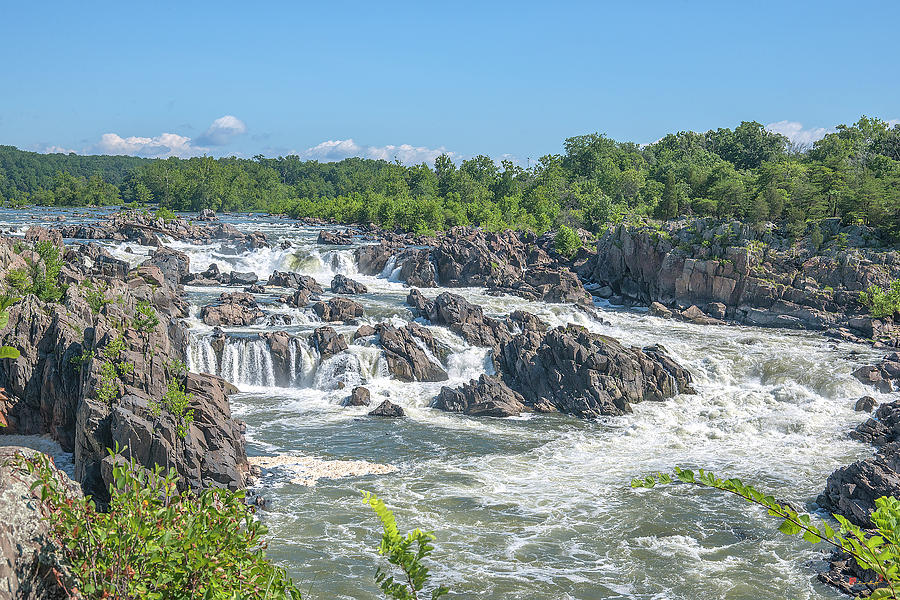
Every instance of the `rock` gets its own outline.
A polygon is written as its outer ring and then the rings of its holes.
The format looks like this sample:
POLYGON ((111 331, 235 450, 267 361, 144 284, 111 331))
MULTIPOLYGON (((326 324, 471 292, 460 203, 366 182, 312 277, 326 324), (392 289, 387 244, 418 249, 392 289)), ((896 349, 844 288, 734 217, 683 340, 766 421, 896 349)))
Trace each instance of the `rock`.
POLYGON ((291 288, 308 291, 308 295, 322 294, 324 291, 315 279, 309 276, 297 274, 299 273, 274 271, 267 281, 267 285, 291 288))
POLYGON ((422 287, 436 287, 436 271, 431 256, 431 249, 427 248, 408 248, 397 257, 396 264, 401 268, 397 278, 411 286, 422 287))
POLYGON ((444 386, 431 406, 450 412, 458 412, 472 416, 483 416, 502 417, 515 416, 526 410, 524 399, 521 395, 510 388, 497 376, 482 375, 478 380, 472 380, 459 388, 454 389, 444 386))
MULTIPOLYGON (((448 292, 444 292, 431 301, 425 302, 419 314, 435 325, 444 325, 465 339, 470 344, 498 349, 501 344, 509 340, 512 336, 509 327, 499 320, 484 316, 482 308, 469 302, 462 297, 448 292)), ((418 297, 414 297, 411 292, 410 296, 414 301, 418 301, 418 297)))
POLYGON ((393 256, 396 250, 396 246, 387 242, 383 241, 375 245, 367 245, 356 249, 355 253, 359 272, 368 275, 378 275, 382 273, 389 261, 393 256))
POLYGON ((190 273, 190 259, 186 254, 160 245, 146 262, 145 265, 158 267, 162 273, 164 278, 174 286, 183 283, 190 273))
MULTIPOLYGON (((352 391, 351 395, 341 403, 344 406, 369 406, 370 402, 370 393, 368 389, 361 386, 357 386, 352 391)), ((401 410, 401 414, 397 416, 402 416, 402 408, 401 410)))
POLYGON ((687 309, 677 314, 682 320, 699 325, 709 325, 722 324, 722 322, 708 316, 700 309, 696 305, 692 305, 687 309))
POLYGON ((864 384, 873 386, 880 391, 884 393, 889 393, 900 387, 900 355, 895 352, 884 357, 878 365, 863 366, 853 372, 853 376, 864 384))
POLYGON ((229 285, 244 286, 255 284, 259 278, 255 273, 249 272, 240 272, 234 271, 230 273, 229 280, 229 285))
POLYGON ((364 294, 368 292, 368 290, 366 286, 347 277, 341 274, 336 274, 331 283, 331 289, 332 293, 345 295, 364 294))
POLYGON ((363 324, 355 331, 353 337, 353 341, 364 337, 368 337, 376 334, 377 332, 375 328, 367 324, 363 324))
POLYGON ((426 301, 421 291, 416 288, 412 288, 409 293, 406 300, 406 303, 411 306, 416 314, 421 314, 425 312, 426 301))
POLYGON ((206 270, 198 274, 195 273, 189 274, 184 278, 184 282, 196 286, 216 286, 223 283, 227 283, 229 275, 222 273, 219 268, 217 263, 211 263, 206 270))
MULTIPOLYGON (((37 482, 38 478, 9 464, 18 456, 35 458, 40 454, 32 449, 13 446, 1 446, 0 451, 0 599, 61 600, 71 597, 65 589, 75 587, 69 568, 59 555, 58 548, 54 541, 51 523, 45 518, 40 509, 40 489, 32 490, 31 485, 37 482)), ((51 468, 69 498, 74 499, 82 496, 80 488, 70 480, 66 474, 58 470, 51 461, 51 468)))
POLYGON ((884 496, 896 496, 900 485, 900 443, 895 442, 885 446, 873 457, 858 461, 836 470, 828 477, 824 493, 818 497, 817 502, 822 508, 834 513, 841 514, 854 524, 864 528, 872 528, 870 514, 875 508, 875 499, 884 496))
POLYGON ((317 243, 321 244, 336 245, 350 245, 353 241, 353 234, 349 231, 331 231, 321 230, 318 235, 317 243))
POLYGON ((666 307, 658 302, 652 302, 649 307, 649 315, 665 318, 671 318, 673 313, 666 307))
POLYGON ((24 238, 26 243, 33 244, 48 241, 59 247, 63 247, 63 237, 58 230, 49 230, 44 227, 32 225, 26 230, 24 238))
POLYGON ((403 408, 385 399, 378 407, 368 413, 368 416, 383 417, 394 418, 403 417, 405 414, 403 408))
POLYGON ((363 316, 363 306, 359 303, 350 299, 341 297, 334 297, 325 302, 317 302, 311 306, 320 320, 328 322, 340 321, 347 322, 352 322, 358 317, 363 316))
POLYGON ((336 354, 348 349, 348 345, 343 335, 339 334, 331 327, 322 327, 316 328, 310 338, 310 343, 319 353, 322 360, 326 360, 336 354))
POLYGON ((720 302, 712 302, 707 304, 704 308, 704 312, 712 318, 721 320, 726 318, 726 312, 727 308, 725 304, 720 302))
POLYGON ((870 412, 874 409, 876 405, 876 399, 870 396, 863 396, 856 401, 854 408, 855 411, 860 412, 870 412))
POLYGON ((620 415, 631 411, 631 403, 643 401, 660 401, 680 393, 693 393, 690 374, 666 355, 657 351, 626 348, 614 339, 590 332, 582 327, 572 325, 549 330, 545 334, 533 328, 515 336, 502 347, 498 360, 506 382, 521 394, 529 405, 551 404, 556 410, 585 418, 592 418, 605 415, 620 415))
POLYGON ((253 294, 263 294, 267 291, 264 286, 255 283, 243 289, 245 292, 253 294))
MULTIPOLYGON (((896 441, 900 441, 900 401, 894 401, 880 405, 871 418, 857 426, 855 430, 850 433, 851 438, 878 446, 883 446, 896 441)), ((857 403, 857 411, 861 403, 865 409, 870 403, 874 408, 875 399, 867 396, 860 399, 857 403)))
POLYGON ((252 325, 265 315, 259 307, 253 295, 245 292, 234 292, 232 293, 223 293, 219 298, 217 303, 201 307, 200 318, 206 324, 212 326, 245 326, 252 325))
POLYGON ((380 323, 376 327, 385 356, 389 372, 402 381, 444 381, 448 379, 448 374, 434 359, 430 358, 417 341, 423 341, 426 347, 430 344, 435 350, 433 338, 429 339, 430 335, 425 328, 411 324, 398 328, 386 323, 380 323))
POLYGON ((213 221, 217 220, 215 212, 211 209, 204 209, 200 211, 198 218, 199 221, 213 221))

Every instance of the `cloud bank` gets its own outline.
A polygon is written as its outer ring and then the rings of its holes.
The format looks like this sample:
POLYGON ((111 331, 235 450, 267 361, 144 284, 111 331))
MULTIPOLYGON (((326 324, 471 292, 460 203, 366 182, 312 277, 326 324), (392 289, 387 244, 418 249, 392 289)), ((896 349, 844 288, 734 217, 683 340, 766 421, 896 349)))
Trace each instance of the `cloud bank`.
POLYGON ((203 146, 221 146, 226 145, 239 135, 246 133, 247 128, 244 122, 232 115, 225 115, 215 120, 206 131, 197 138, 196 144, 203 146))
POLYGON ((808 146, 821 139, 827 134, 837 131, 832 128, 804 128, 802 123, 794 121, 783 120, 766 125, 766 129, 772 132, 781 134, 788 138, 794 144, 804 146, 808 146))
POLYGON ((442 154, 446 154, 453 159, 460 158, 457 154, 448 150, 444 147, 432 148, 407 144, 378 146, 366 145, 360 145, 351 138, 343 140, 329 140, 295 153, 306 160, 317 160, 325 162, 337 161, 351 157, 359 157, 392 161, 396 159, 407 165, 425 163, 433 163, 436 158, 442 154))
POLYGON ((116 133, 104 133, 97 144, 84 151, 88 153, 94 153, 120 155, 131 155, 149 158, 164 158, 173 157, 186 158, 210 153, 212 147, 221 147, 229 144, 237 137, 247 132, 247 127, 245 123, 233 115, 225 115, 213 121, 207 130, 195 139, 179 134, 166 132, 152 137, 132 136, 124 137, 116 133))

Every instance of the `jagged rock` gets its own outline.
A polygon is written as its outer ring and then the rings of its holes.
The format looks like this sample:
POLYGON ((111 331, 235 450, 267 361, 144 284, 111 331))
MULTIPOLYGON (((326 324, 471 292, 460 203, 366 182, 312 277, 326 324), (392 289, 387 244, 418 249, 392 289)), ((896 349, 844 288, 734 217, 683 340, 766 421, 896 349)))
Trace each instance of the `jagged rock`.
POLYGON ((58 230, 49 230, 44 227, 32 225, 26 231, 24 237, 26 243, 33 244, 48 241, 59 247, 63 247, 63 237, 58 230))
POLYGON ((722 322, 707 315, 698 307, 693 305, 678 314, 679 318, 690 323, 701 325, 709 325, 722 324, 722 322))
POLYGON ((871 396, 863 396, 857 400, 854 406, 854 410, 858 412, 871 412, 875 407, 877 403, 875 399, 871 396))
POLYGON ((357 318, 363 316, 363 306, 359 303, 350 299, 341 297, 334 297, 325 302, 317 302, 311 306, 320 320, 328 322, 340 321, 351 322, 357 318))
POLYGON ((255 283, 245 288, 245 292, 253 294, 264 294, 266 291, 265 287, 256 283, 255 283))
POLYGON ((366 324, 363 324, 355 331, 353 336, 353 340, 356 340, 360 338, 367 337, 374 335, 377 333, 376 329, 370 325, 366 324))
POLYGON ((345 295, 364 294, 368 292, 368 290, 366 286, 345 276, 342 274, 336 274, 331 283, 331 289, 332 293, 345 295))
POLYGON ((591 333, 582 327, 571 325, 550 330, 544 334, 533 328, 517 335, 502 347, 499 362, 505 381, 532 405, 548 403, 561 412, 587 418, 605 415, 620 415, 631 411, 631 402, 660 401, 680 393, 692 393, 690 374, 666 355, 656 350, 628 349, 612 338, 591 333))
POLYGON ((864 384, 873 386, 880 391, 884 393, 889 393, 900 387, 900 354, 893 352, 883 358, 879 365, 864 366, 854 371, 853 376, 864 384))
POLYGON ((370 406, 370 393, 368 389, 361 386, 357 386, 352 391, 351 395, 341 403, 344 406, 370 406))
POLYGON ((900 443, 895 442, 883 446, 874 457, 858 461, 836 470, 828 477, 824 493, 818 497, 817 502, 823 508, 833 513, 841 514, 853 523, 864 528, 873 527, 869 516, 875 508, 875 499, 884 496, 896 496, 900 487, 900 443))
POLYGON ((203 306, 200 312, 200 318, 206 324, 212 326, 247 326, 253 324, 263 317, 264 313, 259 307, 253 295, 245 292, 235 292, 231 293, 223 293, 215 304, 203 306))
POLYGON ((249 272, 243 272, 231 271, 229 278, 229 285, 244 286, 255 284, 259 278, 255 273, 249 272))
POLYGON ((495 376, 482 375, 478 380, 472 380, 459 388, 454 389, 444 386, 431 406, 450 412, 458 412, 472 416, 485 416, 500 417, 515 416, 526 410, 524 398, 517 392, 508 387, 499 377, 495 376))
POLYGON ((666 307, 658 302, 652 302, 649 307, 649 315, 665 318, 671 318, 673 314, 671 310, 666 307))
POLYGON ((709 316, 715 319, 722 320, 726 318, 727 308, 725 304, 720 302, 712 302, 707 304, 704 308, 704 312, 709 316))
POLYGON ((352 232, 346 230, 344 231, 333 231, 321 230, 318 235, 317 243, 321 244, 336 245, 348 245, 352 244, 353 240, 352 232))
POLYGON ((420 290, 412 288, 409 293, 405 302, 412 307, 417 314, 422 314, 425 312, 426 300, 420 290))
MULTIPOLYGON (((444 292, 431 301, 425 302, 422 310, 417 312, 435 325, 444 325, 465 339, 470 344, 498 349, 501 344, 513 337, 508 327, 499 320, 484 316, 482 308, 469 302, 462 297, 448 292, 444 292)), ((410 297, 417 302, 419 297, 414 297, 411 292, 410 297)))
POLYGON ((325 360, 336 354, 348 349, 348 345, 343 335, 339 334, 330 326, 316 328, 310 338, 310 343, 319 353, 322 360, 325 360))
POLYGON ((431 259, 431 250, 427 248, 408 248, 401 253, 397 259, 397 263, 400 267, 398 278, 411 286, 424 287, 436 287, 436 271, 431 259))
POLYGON ((308 295, 322 294, 324 291, 315 279, 309 276, 291 272, 286 272, 274 271, 267 281, 267 285, 291 288, 308 291, 308 295))
POLYGON ((227 281, 228 275, 223 274, 220 270, 217 263, 211 263, 206 270, 199 274, 195 273, 186 275, 183 279, 184 282, 194 286, 216 286, 222 284, 223 280, 227 281))
POLYGON ((403 408, 385 399, 378 407, 368 413, 369 416, 396 418, 403 417, 405 414, 403 408))
MULTIPOLYGON (((872 418, 860 424, 850 435, 854 439, 872 444, 876 446, 882 446, 900 440, 900 401, 893 401, 879 406, 872 418)), ((857 402, 857 406, 863 403, 874 407, 875 399, 867 396, 862 398, 857 402)))
POLYGON ((388 262, 394 254, 397 248, 396 245, 381 240, 380 244, 362 246, 355 251, 359 271, 366 275, 377 275, 381 274, 388 262))
POLYGON ((433 338, 422 326, 416 327, 414 323, 398 328, 386 323, 380 323, 376 327, 385 356, 389 372, 402 381, 444 381, 448 379, 446 371, 438 364, 428 356, 418 342, 422 342, 427 347, 431 345, 433 354, 436 349, 433 338))
POLYGON ((212 209, 204 209, 200 211, 198 218, 199 221, 214 221, 218 219, 215 213, 212 209))
MULTIPOLYGON (((30 486, 38 481, 37 476, 20 470, 10 463, 18 456, 33 458, 40 453, 30 449, 14 446, 1 446, 0 451, 0 598, 30 600, 63 600, 71 597, 66 589, 75 587, 69 568, 62 560, 56 544, 53 540, 52 525, 40 511, 40 490, 32 490, 30 486)), ((64 473, 51 464, 55 476, 62 482, 62 488, 68 497, 74 499, 82 496, 80 488, 64 473)))

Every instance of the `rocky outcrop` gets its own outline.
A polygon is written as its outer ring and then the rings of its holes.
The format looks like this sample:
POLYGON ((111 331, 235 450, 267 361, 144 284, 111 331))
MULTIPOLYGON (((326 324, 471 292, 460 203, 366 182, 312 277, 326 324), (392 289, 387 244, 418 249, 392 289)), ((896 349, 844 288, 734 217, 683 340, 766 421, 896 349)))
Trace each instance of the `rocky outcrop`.
MULTIPOLYGON (((38 453, 32 449, 3 445, 0 449, 0 598, 27 600, 62 600, 81 596, 68 593, 75 587, 66 564, 60 559, 58 547, 53 537, 51 524, 42 512, 40 491, 31 489, 31 485, 38 481, 36 475, 31 475, 11 464, 19 457, 34 458, 38 453)), ((81 489, 51 463, 51 467, 69 498, 81 497, 81 489)))
POLYGON ((853 372, 853 376, 864 384, 873 386, 880 391, 884 393, 892 392, 900 387, 900 353, 893 352, 884 357, 880 363, 876 365, 870 365, 861 367, 853 372))
POLYGON ((368 292, 368 290, 366 286, 349 278, 342 274, 336 274, 331 283, 331 291, 335 294, 347 295, 364 294, 368 292))
MULTIPOLYGON (((878 446, 883 446, 900 440, 900 401, 894 401, 879 406, 873 417, 862 423, 850 434, 851 438, 878 446)), ((874 398, 864 397, 861 401, 869 398, 871 403, 874 407, 874 398)))
POLYGON ((264 316, 253 295, 246 292, 222 293, 216 303, 202 307, 200 313, 201 320, 206 324, 212 326, 247 326, 255 323, 264 316))
POLYGON ((324 291, 317 281, 312 277, 293 272, 283 272, 275 270, 268 279, 266 285, 276 286, 290 288, 307 291, 308 295, 313 295, 322 294, 324 291))
POLYGON ((364 315, 363 306, 358 302, 342 297, 334 297, 326 301, 313 303, 312 309, 321 321, 330 322, 355 322, 355 319, 364 315))
POLYGON ((900 443, 894 442, 880 448, 874 457, 858 461, 838 469, 828 477, 824 493, 818 497, 817 504, 833 513, 841 514, 853 523, 865 528, 873 527, 869 516, 875 508, 875 499, 884 496, 897 496, 900 485, 900 443))
POLYGON ((343 335, 339 334, 331 327, 318 327, 310 337, 310 345, 318 351, 322 360, 326 360, 336 354, 348 349, 348 345, 343 335))
POLYGON ((396 418, 403 417, 405 414, 404 410, 399 406, 393 403, 388 400, 384 400, 380 405, 368 413, 368 416, 392 418, 396 418))
POLYGON ((341 231, 333 231, 321 230, 318 235, 316 243, 330 245, 350 245, 353 241, 353 233, 347 230, 341 231))
POLYGON ((455 389, 443 387, 431 406, 450 412, 457 412, 472 416, 483 416, 500 417, 515 416, 528 409, 525 405, 525 401, 522 395, 508 387, 499 377, 495 376, 482 375, 478 380, 474 380, 455 389))
POLYGON ((413 323, 399 328, 386 323, 380 323, 375 328, 379 336, 379 342, 383 349, 387 365, 388 371, 402 381, 427 381, 434 382, 448 380, 448 374, 434 357, 434 351, 438 349, 432 336, 426 329, 413 323))
POLYGON ((2 334, 2 343, 22 350, 19 359, 0 359, 0 387, 7 389, 0 401, 0 416, 7 425, 0 433, 45 434, 58 441, 64 450, 74 453, 76 480, 100 500, 104 498, 111 476, 106 449, 119 442, 143 465, 148 467, 161 461, 182 475, 187 486, 219 485, 235 488, 243 486, 246 467, 241 424, 231 418, 226 396, 235 388, 210 375, 179 375, 172 365, 183 356, 186 332, 180 319, 187 316, 186 306, 172 287, 152 282, 161 272, 157 266, 143 266, 121 278, 109 276, 92 257, 95 250, 89 246, 73 246, 68 252, 63 276, 71 282, 60 303, 45 303, 29 295, 10 309, 10 323, 2 334), (172 381, 180 381, 191 398, 194 421, 184 429, 184 437, 177 435, 179 421, 165 409, 156 414, 150 404, 162 399, 172 381), (135 329, 135 314, 139 302, 148 302, 158 317, 158 323, 135 329))
POLYGON ((772 228, 754 229, 742 223, 716 223, 702 219, 656 224, 623 224, 606 231, 598 241, 596 257, 581 272, 605 297, 618 296, 627 304, 647 305, 654 302, 679 311, 692 305, 702 308, 707 317, 719 320, 727 318, 755 326, 828 330, 845 339, 896 338, 892 323, 867 318, 858 300, 859 292, 874 284, 885 286, 900 275, 900 257, 894 252, 880 252, 863 248, 846 248, 836 242, 817 255, 804 245, 795 245, 772 228))
POLYGON ((166 281, 170 282, 173 285, 183 284, 190 274, 190 259, 185 253, 162 246, 160 246, 154 252, 145 264, 151 266, 158 267, 166 281))

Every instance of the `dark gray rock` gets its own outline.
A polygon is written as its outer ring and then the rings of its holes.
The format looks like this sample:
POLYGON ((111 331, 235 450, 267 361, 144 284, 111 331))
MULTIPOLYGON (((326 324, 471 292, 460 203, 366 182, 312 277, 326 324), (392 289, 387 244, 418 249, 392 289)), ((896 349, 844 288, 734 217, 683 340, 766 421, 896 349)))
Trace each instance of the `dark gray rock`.
POLYGON ((332 293, 345 295, 364 294, 368 292, 368 290, 366 286, 349 278, 342 274, 336 274, 331 283, 331 289, 332 293))
POLYGON ((405 414, 403 408, 385 399, 378 407, 368 413, 369 416, 395 418, 403 417, 405 414))
POLYGON ((319 353, 322 360, 326 360, 336 354, 348 349, 348 345, 343 335, 339 334, 331 327, 326 326, 317 328, 310 337, 310 343, 319 353))
POLYGON ((871 396, 864 396, 859 398, 855 404, 854 410, 858 412, 871 412, 875 408, 876 404, 876 400, 871 396))
POLYGON ((515 416, 527 410, 524 399, 519 393, 511 389, 497 376, 482 375, 478 380, 473 380, 459 388, 454 389, 447 387, 443 387, 431 406, 450 412, 458 412, 472 416, 483 416, 502 417, 515 416))
POLYGON ((370 406, 370 393, 368 389, 361 386, 357 386, 352 391, 351 395, 341 403, 344 406, 370 406))

